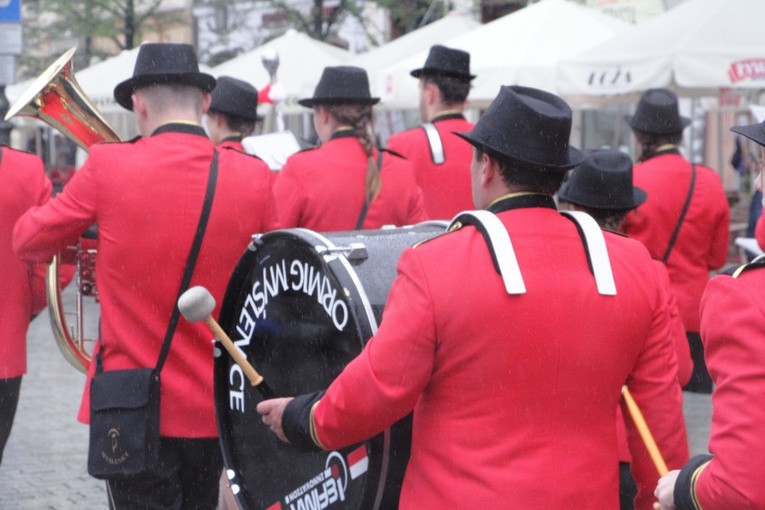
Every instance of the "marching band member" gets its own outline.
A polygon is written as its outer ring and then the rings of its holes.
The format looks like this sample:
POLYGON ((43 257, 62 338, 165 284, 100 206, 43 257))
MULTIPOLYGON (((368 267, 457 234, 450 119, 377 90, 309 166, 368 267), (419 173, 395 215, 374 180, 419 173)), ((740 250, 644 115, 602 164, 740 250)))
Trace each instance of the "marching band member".
MULTIPOLYGON (((585 152, 585 161, 574 169, 557 194, 562 207, 586 212, 592 216, 602 228, 620 233, 624 215, 646 201, 646 191, 632 185, 632 160, 625 154, 616 150, 593 150, 585 152)), ((635 472, 633 477, 630 470, 631 457, 626 438, 624 423, 620 407, 617 420, 620 443, 620 509, 625 510, 634 508, 650 510, 654 501, 651 492, 653 478, 656 472, 652 465, 649 472, 635 472), (634 501, 638 486, 642 489, 640 499, 634 501)), ((687 338, 671 288, 666 268, 660 261, 653 260, 654 266, 668 295, 673 327, 672 332, 677 359, 677 377, 680 387, 688 383, 692 372, 692 362, 687 338)), ((673 365, 666 370, 676 370, 673 365)))
POLYGON ((388 148, 403 155, 413 164, 418 184, 422 190, 426 211, 430 218, 450 220, 459 212, 473 208, 469 170, 472 154, 469 146, 463 143, 453 132, 469 132, 474 126, 463 117, 471 80, 476 77, 470 73, 470 55, 466 51, 433 45, 422 68, 411 71, 412 76, 419 79, 419 96, 420 114, 424 125, 391 136, 387 143, 388 148))
MULTIPOLYGON (((765 507, 765 488, 761 469, 765 462, 765 450, 762 439, 765 420, 765 404, 762 397, 765 390, 765 344, 762 339, 765 328, 765 265, 761 258, 740 268, 731 275, 721 274, 709 281, 701 302, 700 330, 709 372, 715 385, 712 397, 713 408, 709 442, 709 454, 695 456, 680 470, 672 471, 659 481, 655 492, 664 510, 695 510, 760 509, 765 507)), ((760 162, 765 155, 765 123, 735 127, 731 130, 759 143, 760 162)), ((763 177, 761 168, 756 180, 761 190, 763 177)))
POLYGON ((703 349, 699 335, 699 303, 710 272, 723 266, 727 260, 729 241, 729 205, 719 176, 711 169, 688 161, 679 152, 678 145, 682 140, 683 130, 691 120, 680 116, 676 94, 667 89, 649 89, 641 97, 634 115, 626 118, 642 151, 634 170, 634 183, 648 193, 647 201, 626 216, 623 232, 643 242, 654 258, 666 264, 688 338, 695 369, 686 390, 704 393, 711 393, 711 380, 704 364, 703 349))
POLYGON ((319 231, 332 231, 379 228, 385 225, 399 226, 417 223, 426 219, 421 192, 416 183, 412 165, 396 153, 376 150, 372 130, 372 106, 380 99, 371 97, 367 74, 363 69, 350 66, 325 67, 313 97, 299 100, 302 106, 313 108, 313 124, 322 146, 300 152, 290 156, 276 178, 274 193, 281 222, 284 227, 304 227, 319 231))
POLYGON ((251 135, 254 131, 257 123, 263 119, 257 114, 258 98, 258 90, 247 82, 227 76, 222 76, 217 79, 216 87, 212 90, 210 107, 207 113, 207 127, 210 138, 217 148, 229 147, 244 152, 241 142, 243 138, 251 135))
MULTIPOLYGON (((117 85, 113 93, 118 104, 135 112, 141 137, 131 142, 93 145, 84 165, 55 199, 22 215, 14 229, 14 249, 25 260, 47 261, 97 220, 99 231, 96 275, 101 307, 99 348, 105 371, 155 366, 177 295, 201 212, 215 149, 201 126, 202 115, 208 108, 215 78, 200 72, 192 45, 148 42, 140 47, 132 77, 117 85)), ((222 463, 214 414, 212 359, 208 333, 202 325, 180 321, 161 375, 161 393, 159 469, 107 481, 110 504, 117 508, 158 508, 215 509, 218 503, 218 484, 222 463)), ((212 208, 190 285, 205 285, 220 304, 230 273, 253 234, 278 227, 265 163, 234 150, 221 150, 218 155, 219 169, 212 208)), ((89 419, 89 387, 96 363, 91 363, 79 417, 82 422, 89 419)))
POLYGON ((30 207, 43 204, 51 198, 52 183, 45 174, 41 160, 34 155, 0 146, 0 280, 4 282, 4 290, 0 295, 0 322, 4 327, 3 338, 0 342, 0 461, 13 424, 20 392, 21 380, 27 369, 26 336, 30 321, 46 305, 45 290, 45 265, 20 260, 12 250, 12 229, 17 219, 30 207))
MULTIPOLYGON (((471 170, 475 206, 486 210, 468 213, 463 227, 403 251, 379 330, 325 392, 259 402, 257 409, 278 437, 301 449, 336 449, 372 437, 413 411, 412 449, 400 497, 401 509, 484 508, 617 508, 618 502, 616 411, 622 386, 628 383, 670 465, 679 466, 688 458, 680 389, 670 368, 678 363, 671 340, 668 301, 647 251, 635 240, 603 232, 592 222, 591 233, 611 260, 593 266, 598 275, 611 271, 616 294, 594 278, 577 222, 557 212, 553 197, 568 170, 581 162, 581 152, 569 146, 571 110, 562 99, 539 89, 504 86, 471 132, 459 135, 473 146, 471 170), (480 216, 486 223, 479 230, 468 219, 480 216), (495 254, 484 236, 505 249, 495 254)), ((641 455, 635 462, 651 462, 641 455)))

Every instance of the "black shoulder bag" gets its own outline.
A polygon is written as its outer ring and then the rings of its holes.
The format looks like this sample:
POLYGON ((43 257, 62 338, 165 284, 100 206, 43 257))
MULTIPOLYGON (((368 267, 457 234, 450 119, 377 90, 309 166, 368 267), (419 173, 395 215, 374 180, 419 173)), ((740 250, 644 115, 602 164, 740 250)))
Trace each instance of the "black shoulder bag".
POLYGON ((692 163, 692 171, 689 189, 685 202, 677 223, 669 241, 668 246, 662 258, 662 262, 666 264, 672 249, 678 236, 680 229, 688 210, 694 190, 696 177, 696 172, 695 163, 692 163))
MULTIPOLYGON (((156 365, 152 368, 144 368, 103 371, 100 351, 95 357, 96 368, 90 389, 90 435, 88 459, 88 471, 91 476, 102 479, 115 478, 150 471, 157 466, 160 434, 160 372, 169 353, 170 346, 179 318, 179 310, 175 304, 156 365)), ((209 217, 217 180, 219 152, 215 151, 211 165, 204 204, 179 291, 178 297, 188 288, 209 217)))

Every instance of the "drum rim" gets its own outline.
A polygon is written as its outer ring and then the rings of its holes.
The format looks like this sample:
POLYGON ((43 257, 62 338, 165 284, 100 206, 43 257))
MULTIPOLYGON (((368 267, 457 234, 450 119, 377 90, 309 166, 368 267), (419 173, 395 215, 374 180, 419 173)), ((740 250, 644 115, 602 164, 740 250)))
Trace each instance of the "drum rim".
MULTIPOLYGON (((221 308, 220 322, 224 327, 229 320, 224 320, 223 311, 226 298, 235 289, 241 290, 243 285, 235 281, 244 279, 240 273, 244 272, 241 266, 249 266, 243 263, 257 256, 258 251, 266 240, 277 237, 293 238, 304 242, 315 252, 315 256, 323 262, 341 287, 352 293, 343 297, 355 317, 356 324, 367 336, 362 340, 360 352, 372 336, 377 332, 378 324, 369 299, 360 279, 347 257, 341 252, 322 253, 318 248, 322 247, 326 250, 335 250, 339 247, 323 234, 304 228, 291 228, 274 230, 254 238, 232 272, 221 308), (354 306, 354 297, 358 297, 358 304, 362 306, 354 306), (346 285, 345 278, 350 280, 353 285, 346 285), (342 267, 343 271, 336 271, 335 266, 342 267), (366 316, 366 325, 361 319, 366 316)), ((248 508, 247 503, 244 499, 244 486, 239 480, 239 467, 233 465, 230 431, 224 427, 220 416, 223 412, 216 398, 215 407, 216 424, 227 478, 232 486, 237 484, 239 491, 234 495, 241 508, 248 508)), ((369 453, 375 442, 381 443, 380 465, 371 510, 379 510, 384 495, 390 467, 391 446, 391 429, 387 428, 379 434, 362 443, 369 453)), ((218 391, 214 365, 213 375, 214 383, 213 396, 217 396, 218 391)), ((372 498, 365 493, 361 497, 361 503, 372 498)), ((371 483, 365 482, 365 492, 371 483)), ((213 344, 220 350, 217 339, 213 344)), ((221 356, 226 356, 225 352, 221 350, 221 356)))

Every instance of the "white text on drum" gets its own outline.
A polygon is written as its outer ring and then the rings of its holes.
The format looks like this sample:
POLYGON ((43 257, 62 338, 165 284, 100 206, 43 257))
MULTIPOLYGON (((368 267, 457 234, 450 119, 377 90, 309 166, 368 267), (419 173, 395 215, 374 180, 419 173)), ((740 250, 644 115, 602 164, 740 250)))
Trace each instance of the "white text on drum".
POLYGON ((290 510, 319 510, 327 508, 331 504, 345 500, 345 494, 343 485, 341 481, 331 476, 331 468, 326 470, 301 487, 285 497, 285 502, 290 505, 290 510))
POLYGON ((254 282, 250 292, 247 296, 239 316, 239 321, 236 329, 241 338, 234 342, 239 346, 248 345, 256 328, 256 319, 265 319, 267 315, 266 308, 270 299, 288 290, 300 291, 309 296, 315 295, 317 301, 331 318, 335 327, 341 332, 348 323, 348 311, 346 303, 338 298, 336 289, 332 287, 330 279, 313 265, 299 260, 294 260, 289 263, 289 282, 288 277, 286 260, 281 260, 276 264, 262 268, 263 279, 254 282))

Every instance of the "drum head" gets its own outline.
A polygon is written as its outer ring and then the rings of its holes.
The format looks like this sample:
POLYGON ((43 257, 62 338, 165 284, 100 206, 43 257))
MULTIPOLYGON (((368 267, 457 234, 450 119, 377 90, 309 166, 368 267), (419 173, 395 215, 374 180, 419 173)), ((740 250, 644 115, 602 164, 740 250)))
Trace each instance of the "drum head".
MULTIPOLYGON (((345 255, 333 252, 337 246, 328 238, 303 228, 271 232, 254 241, 240 260, 232 276, 222 305, 220 323, 277 395, 292 396, 324 389, 362 349, 366 341, 376 330, 375 308, 361 285, 357 273, 345 255)), ((301 453, 279 440, 262 422, 255 407, 263 398, 249 383, 241 369, 220 346, 216 345, 214 368, 216 413, 224 459, 232 489, 241 507, 246 509, 331 508, 367 509, 396 508, 409 448, 410 424, 405 422, 368 441, 334 452, 301 453)), ((403 246, 395 249, 387 268, 389 274, 383 300, 395 272, 395 263, 403 246)), ((431 236, 444 230, 432 227, 419 237, 431 236)), ((419 239, 405 239, 406 246, 419 239)))

